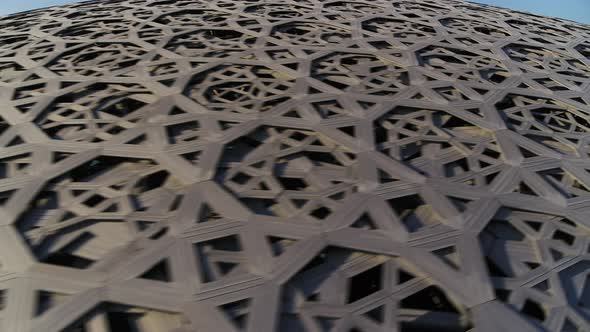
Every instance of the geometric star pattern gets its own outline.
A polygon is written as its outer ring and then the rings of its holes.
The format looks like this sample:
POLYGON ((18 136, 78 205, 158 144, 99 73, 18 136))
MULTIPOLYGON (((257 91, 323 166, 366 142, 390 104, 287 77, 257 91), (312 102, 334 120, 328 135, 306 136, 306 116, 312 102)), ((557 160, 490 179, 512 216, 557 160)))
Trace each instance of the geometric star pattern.
POLYGON ((590 25, 454 0, 206 0, 111 0, 86 2, 0 17, 0 330, 14 332, 329 332, 590 331, 590 25))

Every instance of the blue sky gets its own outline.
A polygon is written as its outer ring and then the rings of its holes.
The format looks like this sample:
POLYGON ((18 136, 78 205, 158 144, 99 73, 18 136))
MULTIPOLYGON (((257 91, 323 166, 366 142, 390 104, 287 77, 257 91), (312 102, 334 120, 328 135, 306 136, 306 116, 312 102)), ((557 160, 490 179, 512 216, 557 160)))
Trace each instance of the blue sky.
MULTIPOLYGON (((590 24, 590 0, 471 0, 476 2, 539 14, 564 18, 584 23, 590 24)), ((0 0, 0 15, 4 15, 36 8, 69 3, 78 2, 74 0, 0 0)))
POLYGON ((590 0, 471 0, 469 1, 485 4, 517 10, 529 12, 537 14, 563 18, 583 23, 590 24, 590 0))

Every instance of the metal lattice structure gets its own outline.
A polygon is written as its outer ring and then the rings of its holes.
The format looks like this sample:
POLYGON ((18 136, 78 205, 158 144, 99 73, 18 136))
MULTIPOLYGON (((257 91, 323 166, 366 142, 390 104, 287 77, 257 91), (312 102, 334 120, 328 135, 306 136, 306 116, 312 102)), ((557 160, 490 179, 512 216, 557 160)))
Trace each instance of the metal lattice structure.
POLYGON ((300 331, 325 332, 590 331, 590 26, 454 0, 358 0, 352 1, 288 0, 132 0, 88 2, 0 17, 0 309, 0 332, 167 332, 300 331))

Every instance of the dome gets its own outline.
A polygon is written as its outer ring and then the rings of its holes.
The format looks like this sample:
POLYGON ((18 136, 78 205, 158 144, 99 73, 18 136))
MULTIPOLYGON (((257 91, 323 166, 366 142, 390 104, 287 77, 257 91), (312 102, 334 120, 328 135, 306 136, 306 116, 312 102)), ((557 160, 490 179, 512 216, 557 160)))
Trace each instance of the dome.
POLYGON ((589 331, 590 289, 590 25, 454 0, 210 0, 108 0, 45 8, 0 18, 0 311, 1 332, 260 332, 589 331))

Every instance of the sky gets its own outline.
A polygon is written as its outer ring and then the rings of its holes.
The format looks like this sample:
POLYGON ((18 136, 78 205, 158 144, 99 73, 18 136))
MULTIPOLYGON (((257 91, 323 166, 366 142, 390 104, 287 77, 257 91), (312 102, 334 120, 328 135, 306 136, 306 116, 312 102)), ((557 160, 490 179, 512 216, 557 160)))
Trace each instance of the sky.
MULTIPOLYGON (((472 0, 470 1, 486 4, 544 15, 564 18, 583 23, 590 24, 590 0, 472 0)), ((37 8, 76 2, 75 0, 0 0, 0 15, 4 15, 37 8)))
POLYGON ((543 15, 567 19, 582 23, 590 24, 590 0, 471 0, 469 1, 485 4, 538 14, 543 15))

